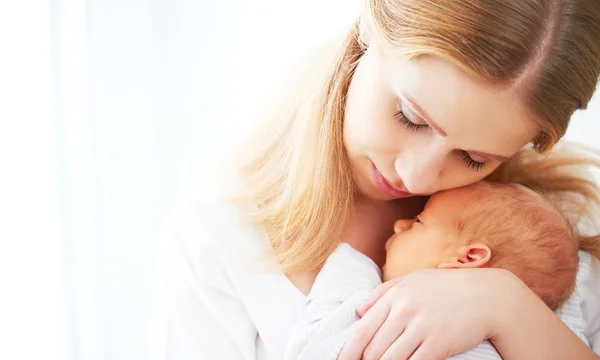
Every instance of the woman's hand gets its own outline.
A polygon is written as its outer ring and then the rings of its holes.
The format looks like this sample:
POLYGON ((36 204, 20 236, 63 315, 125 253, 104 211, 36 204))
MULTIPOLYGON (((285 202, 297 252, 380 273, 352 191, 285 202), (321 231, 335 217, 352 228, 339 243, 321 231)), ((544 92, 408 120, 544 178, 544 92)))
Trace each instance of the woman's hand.
POLYGON ((371 300, 358 309, 358 313, 362 318, 357 325, 355 333, 347 342, 340 355, 338 360, 361 359, 399 359, 422 360, 443 359, 475 347, 486 339, 493 337, 503 315, 508 313, 518 303, 520 298, 530 296, 531 291, 515 276, 508 271, 496 269, 469 269, 447 270, 432 269, 416 271, 405 276, 382 284, 376 291, 371 300))

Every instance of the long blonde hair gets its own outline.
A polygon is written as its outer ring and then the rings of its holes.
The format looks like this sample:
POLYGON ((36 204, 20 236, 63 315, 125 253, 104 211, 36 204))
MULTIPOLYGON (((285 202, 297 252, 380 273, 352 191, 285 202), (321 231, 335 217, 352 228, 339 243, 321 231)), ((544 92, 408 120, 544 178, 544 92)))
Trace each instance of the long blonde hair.
POLYGON ((242 163, 239 173, 243 186, 239 199, 257 204, 259 209, 250 220, 268 231, 278 262, 286 273, 318 269, 338 244, 345 230, 357 196, 344 148, 342 133, 346 93, 358 62, 367 47, 361 40, 361 25, 369 24, 372 35, 385 49, 399 58, 408 59, 423 55, 434 55, 455 64, 475 78, 485 82, 516 87, 532 118, 539 124, 540 131, 532 143, 538 152, 546 152, 563 136, 574 111, 587 106, 596 87, 600 66, 600 0, 551 1, 533 0, 472 1, 467 4, 462 0, 368 0, 365 12, 344 37, 336 40, 320 51, 318 57, 305 63, 304 70, 280 93, 266 125, 243 148, 239 158, 242 163))
POLYGON ((486 179, 504 183, 517 183, 525 186, 541 194, 551 201, 569 223, 574 238, 580 249, 589 252, 600 260, 600 229, 599 225, 600 209, 600 190, 596 181, 600 171, 600 151, 580 144, 562 142, 551 150, 544 154, 540 154, 531 148, 525 148, 520 151, 508 161, 504 163, 491 173, 486 179))

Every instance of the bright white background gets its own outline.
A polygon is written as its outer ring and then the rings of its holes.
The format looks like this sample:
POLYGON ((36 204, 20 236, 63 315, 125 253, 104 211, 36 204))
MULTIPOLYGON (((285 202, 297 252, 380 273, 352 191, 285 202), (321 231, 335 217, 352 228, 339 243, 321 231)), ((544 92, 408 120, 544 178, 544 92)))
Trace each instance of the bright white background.
MULTIPOLYGON (((196 0, 26 0, 0 3, 0 359, 154 359, 156 310, 157 236, 161 222, 175 204, 199 190, 222 151, 228 149, 252 124, 260 95, 293 58, 347 27, 358 12, 359 0, 240 0, 218 1, 196 0)), ((600 131, 600 101, 597 97, 588 111, 576 114, 569 137, 593 144, 600 131)))

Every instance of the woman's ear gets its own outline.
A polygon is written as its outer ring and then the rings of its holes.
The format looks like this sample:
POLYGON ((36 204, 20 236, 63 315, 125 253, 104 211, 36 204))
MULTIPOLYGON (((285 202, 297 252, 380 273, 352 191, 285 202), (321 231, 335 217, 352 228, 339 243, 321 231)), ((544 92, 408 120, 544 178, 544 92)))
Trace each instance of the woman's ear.
POLYGON ((485 266, 489 261, 491 257, 491 250, 486 244, 472 244, 459 248, 456 252, 455 256, 449 261, 438 265, 438 268, 443 269, 474 268, 480 268, 485 266))

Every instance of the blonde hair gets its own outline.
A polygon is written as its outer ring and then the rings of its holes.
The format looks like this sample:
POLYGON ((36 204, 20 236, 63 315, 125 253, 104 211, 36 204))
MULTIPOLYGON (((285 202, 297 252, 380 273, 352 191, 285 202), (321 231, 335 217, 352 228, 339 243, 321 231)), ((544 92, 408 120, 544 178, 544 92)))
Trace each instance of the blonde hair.
POLYGON ((242 149, 240 174, 243 188, 238 199, 259 205, 259 211, 252 216, 251 221, 267 230, 275 252, 275 256, 284 273, 318 269, 342 239, 357 196, 342 138, 345 97, 356 66, 366 47, 360 40, 360 28, 368 24, 373 36, 386 51, 408 59, 423 55, 433 55, 454 63, 473 77, 494 84, 516 86, 533 119, 538 122, 540 131, 532 143, 541 152, 548 150, 564 135, 571 115, 577 109, 586 107, 594 91, 600 68, 600 2, 596 0, 552 1, 530 0, 472 1, 468 6, 461 0, 369 0, 364 16, 354 24, 346 36, 331 43, 315 62, 309 62, 288 89, 280 92, 283 99, 269 116, 269 123, 242 149))

